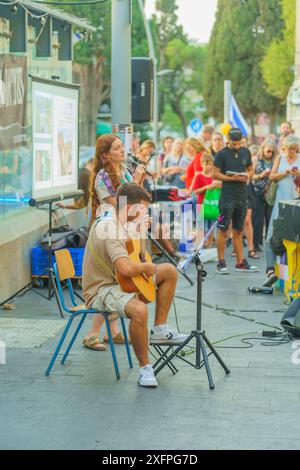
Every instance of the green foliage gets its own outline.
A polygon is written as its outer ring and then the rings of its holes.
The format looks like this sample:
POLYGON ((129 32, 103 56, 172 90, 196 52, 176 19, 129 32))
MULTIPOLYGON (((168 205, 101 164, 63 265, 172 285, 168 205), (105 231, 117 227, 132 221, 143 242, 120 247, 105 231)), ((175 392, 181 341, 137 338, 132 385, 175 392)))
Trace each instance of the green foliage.
POLYGON ((182 135, 182 124, 179 118, 179 117, 173 110, 169 104, 166 104, 163 115, 162 116, 162 121, 164 122, 164 126, 163 128, 164 132, 169 133, 175 133, 181 135, 182 135))
POLYGON ((188 121, 195 116, 195 114, 202 90, 202 73, 205 65, 206 55, 206 48, 196 44, 190 43, 182 28, 178 23, 176 0, 157 0, 156 4, 156 8, 159 14, 155 18, 156 27, 157 55, 159 59, 159 66, 160 70, 168 69, 173 72, 160 78, 160 112, 161 118, 165 125, 170 126, 172 121, 175 130, 178 131, 178 123, 181 123, 181 131, 185 136, 188 121))
MULTIPOLYGON (((111 45, 111 6, 110 2, 106 2, 102 3, 89 5, 79 5, 63 6, 59 7, 68 13, 85 19, 97 28, 97 32, 90 35, 88 40, 82 39, 75 44, 74 49, 74 61, 79 64, 88 65, 93 63, 95 57, 105 56, 107 68, 108 70, 110 65, 111 45)), ((61 0, 62 2, 66 3, 66 0, 61 0)))
POLYGON ((267 48, 275 37, 280 37, 282 26, 281 7, 280 0, 219 0, 215 23, 212 33, 208 50, 207 65, 204 80, 204 96, 207 107, 211 115, 220 120, 223 120, 223 100, 224 80, 231 80, 234 94, 242 110, 246 117, 252 118, 259 112, 266 112, 273 114, 278 110, 279 101, 268 93, 264 83, 260 64, 267 48))
MULTIPOLYGON (((157 53, 159 70, 169 69, 173 72, 159 78, 160 100, 160 112, 161 120, 177 131, 186 132, 186 126, 188 121, 198 115, 199 103, 203 85, 203 73, 206 57, 206 49, 199 45, 189 43, 187 36, 184 32, 182 26, 178 24, 176 0, 156 0, 157 15, 154 15, 150 23, 157 53)), ((85 19, 98 28, 97 32, 91 35, 88 41, 83 39, 77 42, 74 48, 74 61, 84 66, 89 66, 91 71, 94 63, 100 60, 102 65, 101 73, 103 74, 102 80, 109 85, 111 69, 111 1, 100 4, 61 7, 70 13, 85 19)), ((148 57, 149 53, 147 40, 143 20, 137 0, 132 0, 133 21, 132 26, 132 57, 148 57)), ((142 131, 146 135, 149 125, 135 128, 142 131)), ((101 103, 93 103, 98 109, 101 103)), ((107 101, 107 95, 103 98, 107 101)))
MULTIPOLYGON (((64 10, 81 18, 85 18, 94 26, 98 28, 97 32, 90 35, 89 40, 82 39, 75 44, 74 49, 74 62, 81 64, 92 64, 95 57, 105 56, 105 73, 110 77, 111 55, 111 2, 100 3, 100 4, 72 6, 61 6, 64 10)), ((132 0, 133 21, 132 26, 132 56, 139 57, 143 57, 148 56, 148 47, 142 17, 139 9, 137 0, 132 0)))
POLYGON ((262 68, 263 76, 267 86, 269 93, 276 97, 283 103, 285 102, 290 87, 294 79, 293 68, 295 53, 295 33, 296 11, 296 0, 282 0, 282 14, 284 21, 284 28, 282 38, 273 40, 268 48, 262 63, 262 68))

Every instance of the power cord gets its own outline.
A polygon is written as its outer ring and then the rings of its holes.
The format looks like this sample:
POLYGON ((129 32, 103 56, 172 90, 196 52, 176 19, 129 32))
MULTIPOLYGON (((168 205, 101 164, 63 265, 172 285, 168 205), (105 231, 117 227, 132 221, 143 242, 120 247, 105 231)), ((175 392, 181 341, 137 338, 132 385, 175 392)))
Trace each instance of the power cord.
MULTIPOLYGON (((211 344, 217 349, 233 349, 231 350, 237 349, 241 350, 246 349, 250 349, 254 347, 254 344, 249 341, 261 341, 261 337, 248 337, 241 339, 241 342, 247 346, 216 346, 231 339, 232 339, 251 334, 255 333, 259 334, 259 332, 254 332, 239 334, 220 340, 211 344)), ((267 347, 271 347, 278 346, 285 344, 289 344, 293 339, 289 334, 282 332, 282 334, 277 334, 278 339, 271 339, 267 342, 261 342, 261 346, 267 347)), ((196 350, 195 348, 191 348, 181 352, 182 357, 189 355, 194 354, 196 350)), ((211 352, 208 356, 212 354, 211 352)))
MULTIPOLYGON (((237 310, 235 309, 229 309, 215 305, 215 306, 210 304, 204 303, 202 305, 208 308, 213 309, 227 316, 229 316, 241 319, 258 325, 263 326, 270 328, 272 328, 281 332, 284 331, 279 327, 275 325, 271 325, 267 323, 258 321, 256 319, 243 316, 232 312, 237 312, 237 310)), ((262 313, 283 313, 286 311, 280 310, 273 311, 269 310, 239 310, 243 313, 255 313, 253 312, 262 313)))
MULTIPOLYGON (((249 341, 260 341, 262 340, 262 336, 268 337, 269 341, 262 341, 260 345, 268 347, 277 346, 290 343, 292 339, 291 335, 287 334, 283 329, 275 325, 270 325, 270 324, 236 314, 237 310, 224 308, 217 305, 214 306, 210 304, 204 303, 201 305, 215 310, 225 315, 240 319, 266 327, 271 328, 276 331, 270 332, 262 332, 257 331, 237 334, 220 340, 213 343, 216 349, 249 349, 254 347, 254 344, 249 341), (250 334, 258 334, 263 335, 258 337, 248 337, 241 339, 241 342, 247 346, 217 346, 222 343, 237 338, 243 337, 250 334)), ((251 313, 255 312, 262 313, 281 313, 285 310, 268 311, 264 310, 240 310, 240 312, 247 313, 251 313)), ((190 348, 181 352, 182 356, 193 354, 195 353, 196 349, 190 348)), ((178 331, 180 333, 178 318, 175 301, 173 303, 175 318, 178 331)))

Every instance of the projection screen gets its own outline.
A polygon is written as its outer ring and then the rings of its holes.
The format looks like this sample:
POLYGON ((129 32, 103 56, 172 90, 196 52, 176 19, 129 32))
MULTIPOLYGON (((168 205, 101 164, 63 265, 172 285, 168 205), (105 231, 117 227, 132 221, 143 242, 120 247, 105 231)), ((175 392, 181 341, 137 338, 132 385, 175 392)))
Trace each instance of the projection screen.
POLYGON ((33 127, 32 131, 33 139, 33 174, 32 197, 36 198, 68 193, 78 189, 78 126, 79 118, 78 114, 79 86, 32 77, 32 119, 33 127))

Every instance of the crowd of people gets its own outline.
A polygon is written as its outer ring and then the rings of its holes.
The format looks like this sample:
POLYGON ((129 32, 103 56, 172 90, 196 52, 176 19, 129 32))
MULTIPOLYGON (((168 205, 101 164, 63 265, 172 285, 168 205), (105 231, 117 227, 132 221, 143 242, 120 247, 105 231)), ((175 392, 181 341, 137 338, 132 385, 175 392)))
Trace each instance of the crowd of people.
MULTIPOLYGON (((206 204, 218 204, 219 214, 223 215, 223 226, 219 226, 217 244, 219 259, 217 270, 218 274, 229 274, 225 259, 225 248, 233 244, 232 256, 237 258, 236 270, 256 272, 258 268, 250 265, 243 255, 243 245, 248 247, 248 258, 257 260, 265 246, 267 261, 267 277, 275 278, 275 256, 270 247, 270 241, 272 237, 272 222, 278 217, 279 201, 294 199, 299 194, 300 178, 300 140, 294 135, 291 123, 285 122, 280 125, 280 135, 271 134, 265 139, 261 146, 251 145, 238 129, 233 129, 225 137, 209 125, 205 125, 197 138, 174 139, 169 135, 162 140, 162 152, 158 155, 155 176, 157 183, 175 187, 186 192, 198 204, 204 206, 205 232, 209 230, 215 219, 211 219, 210 211, 206 210, 206 204), (276 193, 271 201, 272 194, 276 193)), ((142 162, 146 162, 149 156, 156 151, 154 143, 150 141, 144 142, 140 148, 137 136, 134 145, 134 152, 142 162)))
MULTIPOLYGON (((106 204, 113 204, 117 188, 124 182, 134 181, 142 185, 150 193, 153 178, 157 185, 176 187, 192 199, 194 203, 203 207, 202 216, 206 233, 220 214, 224 216, 224 227, 219 227, 219 233, 216 241, 219 257, 217 272, 221 274, 229 274, 224 258, 226 247, 233 247, 231 256, 237 258, 236 270, 257 271, 256 267, 250 265, 243 255, 241 244, 248 247, 248 259, 257 260, 265 245, 268 276, 274 276, 275 256, 271 255, 270 242, 272 235, 272 221, 278 217, 279 201, 296 198, 300 175, 299 139, 294 135, 291 123, 285 122, 280 125, 280 135, 269 135, 261 145, 251 145, 244 136, 238 135, 238 142, 234 137, 224 136, 210 125, 205 125, 197 138, 174 138, 168 135, 162 140, 160 153, 152 140, 146 140, 141 143, 137 135, 133 135, 132 152, 140 164, 132 169, 126 162, 124 149, 119 139, 110 147, 113 136, 103 136, 98 139, 98 150, 95 157, 87 162, 85 168, 80 170, 80 184, 85 194, 83 198, 67 208, 81 208, 91 203, 92 218, 95 218, 99 210, 105 210, 106 204), (240 176, 225 174, 229 170, 248 174, 240 176), (108 148, 111 155, 107 160, 96 156, 105 154, 108 148), (276 186, 276 198, 270 202, 270 195, 276 186), (90 177, 92 173, 93 181, 90 190, 90 177), (240 160, 247 161, 247 165, 241 165, 240 160), (233 184, 236 177, 239 184, 233 184), (146 172, 151 173, 152 177, 147 176, 146 172)), ((161 227, 160 242, 170 255, 176 256, 176 247, 164 234, 164 227, 161 227)))

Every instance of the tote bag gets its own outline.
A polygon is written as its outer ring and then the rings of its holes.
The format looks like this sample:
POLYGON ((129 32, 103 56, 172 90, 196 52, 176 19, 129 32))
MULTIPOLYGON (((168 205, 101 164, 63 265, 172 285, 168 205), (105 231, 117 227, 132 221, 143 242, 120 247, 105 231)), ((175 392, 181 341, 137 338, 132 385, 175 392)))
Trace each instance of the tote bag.
POLYGON ((217 220, 220 214, 219 207, 219 202, 220 198, 221 190, 220 188, 216 188, 214 189, 208 190, 206 191, 203 203, 204 207, 204 220, 217 220))

